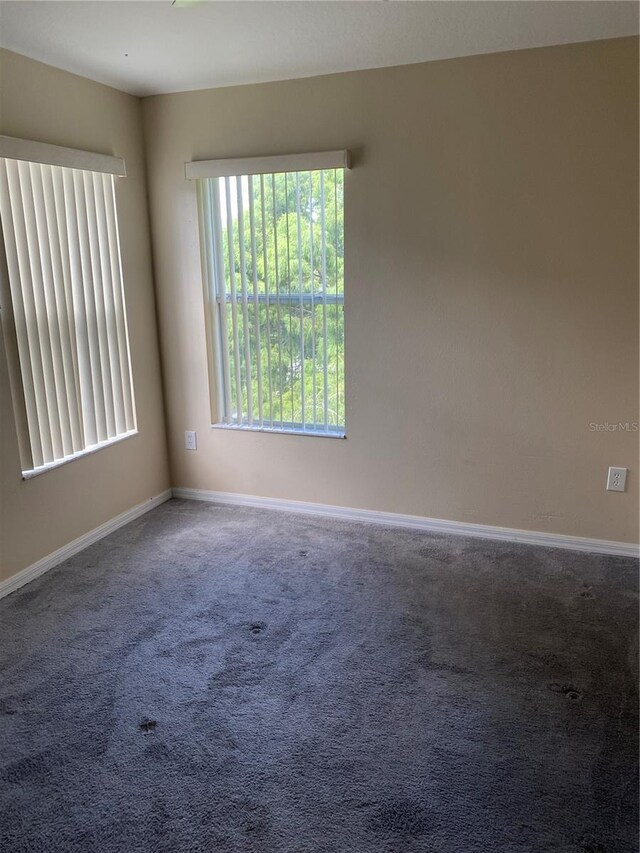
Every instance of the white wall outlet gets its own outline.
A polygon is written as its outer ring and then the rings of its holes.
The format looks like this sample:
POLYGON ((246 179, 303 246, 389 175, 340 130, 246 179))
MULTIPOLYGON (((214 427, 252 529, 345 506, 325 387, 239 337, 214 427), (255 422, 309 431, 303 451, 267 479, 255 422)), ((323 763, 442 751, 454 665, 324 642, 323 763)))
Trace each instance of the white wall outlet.
POLYGON ((185 431, 185 449, 190 450, 197 450, 197 440, 196 431, 185 431))
POLYGON ((607 486, 606 485, 607 490, 614 491, 624 492, 626 484, 627 468, 615 467, 609 467, 608 471, 607 486))

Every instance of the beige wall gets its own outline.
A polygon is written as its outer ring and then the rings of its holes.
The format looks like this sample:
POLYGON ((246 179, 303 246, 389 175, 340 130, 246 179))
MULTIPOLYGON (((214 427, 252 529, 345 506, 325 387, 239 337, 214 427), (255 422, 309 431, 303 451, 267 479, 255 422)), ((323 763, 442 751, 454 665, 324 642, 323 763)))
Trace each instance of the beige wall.
POLYGON ((8 51, 0 52, 1 99, 0 104, 0 132, 4 134, 121 156, 126 160, 128 178, 118 181, 117 190, 122 255, 139 431, 139 435, 26 481, 22 481, 15 427, 12 412, 4 348, 0 341, 0 580, 6 578, 109 519, 169 488, 148 226, 140 100, 110 88, 33 61, 8 51))
MULTIPOLYGON (((173 485, 289 498, 624 541, 638 541, 638 433, 591 431, 590 423, 638 421, 638 128, 637 39, 622 39, 317 78, 151 98, 143 101, 173 485), (328 149, 350 146, 356 158, 346 187, 347 297, 347 441, 210 430, 209 408, 194 187, 182 177, 185 160, 328 149), (603 481, 609 464, 630 467, 627 494, 606 493, 603 481), (199 451, 183 451, 183 430, 198 429, 199 451)), ((0 581, 96 526, 168 487, 145 187, 140 102, 131 96, 2 50, 0 133, 124 156, 129 177, 118 183, 118 205, 140 435, 23 483, 2 345, 0 349, 0 581)))
POLYGON ((143 103, 172 478, 173 485, 302 500, 623 541, 638 541, 638 433, 591 432, 590 423, 638 421, 638 39, 623 39, 459 59, 308 79, 153 97, 143 103), (210 430, 205 341, 194 186, 183 178, 185 160, 352 148, 356 163, 346 182, 346 339, 347 441, 210 430), (606 493, 604 485, 608 465, 630 468, 626 494, 606 493), (183 430, 198 430, 198 452, 183 450, 183 430))

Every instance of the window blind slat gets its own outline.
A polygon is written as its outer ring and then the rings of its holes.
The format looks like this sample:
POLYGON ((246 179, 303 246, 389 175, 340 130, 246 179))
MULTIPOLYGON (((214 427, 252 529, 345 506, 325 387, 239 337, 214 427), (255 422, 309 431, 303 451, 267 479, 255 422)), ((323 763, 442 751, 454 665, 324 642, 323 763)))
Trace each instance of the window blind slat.
POLYGON ((250 244, 253 293, 254 327, 254 347, 256 366, 257 398, 258 404, 258 420, 261 426, 264 422, 263 390, 262 369, 262 361, 261 357, 262 345, 260 326, 257 261, 258 263, 256 232, 254 193, 254 177, 249 175, 248 180, 249 214, 250 222, 250 244))
POLYGON ((214 243, 215 281, 216 303, 219 309, 221 349, 222 353, 222 377, 224 404, 224 423, 231 423, 231 369, 228 344, 229 340, 229 333, 228 320, 225 300, 217 297, 224 296, 226 285, 225 263, 223 246, 220 186, 217 182, 210 182, 210 201, 213 215, 214 243))
POLYGON ((270 278, 268 270, 267 247, 265 206, 265 194, 264 175, 260 175, 260 189, 262 237, 263 273, 265 295, 266 313, 267 351, 267 367, 268 389, 269 413, 269 421, 272 425, 274 420, 273 403, 272 374, 271 339, 271 331, 269 294, 270 278))
POLYGON ((313 397, 312 410, 313 424, 317 425, 317 390, 316 367, 316 341, 315 328, 316 324, 315 311, 315 302, 314 295, 315 291, 314 270, 314 216, 313 193, 313 174, 309 171, 309 207, 310 211, 309 218, 309 244, 310 260, 309 264, 310 274, 311 310, 311 334, 312 356, 312 393, 313 397))
POLYGON ((86 318, 88 347, 91 376, 90 386, 92 398, 96 432, 94 443, 104 441, 108 438, 102 372, 94 280, 92 267, 88 217, 83 173, 74 170, 72 174, 74 187, 78 233, 78 244, 81 268, 81 279, 84 301, 84 314, 86 318))
POLYGON ((72 170, 65 169, 62 174, 71 281, 73 314, 76 334, 75 338, 78 367, 84 446, 95 445, 98 441, 98 429, 95 398, 93 386, 93 373, 91 361, 91 348, 89 340, 89 320, 86 305, 80 230, 78 223, 78 215, 76 179, 72 170))
POLYGON ((112 417, 114 425, 114 436, 126 431, 126 423, 123 393, 123 379, 118 348, 117 332, 109 334, 110 330, 117 330, 116 320, 115 297, 113 286, 113 273, 111 267, 111 255, 109 249, 109 238, 106 219, 106 202, 102 175, 92 174, 93 190, 95 199, 96 227, 102 290, 104 305, 104 322, 109 364, 109 374, 111 381, 112 417))
POLYGON ((43 457, 45 463, 52 461, 61 450, 61 440, 54 386, 54 376, 46 313, 46 305, 43 291, 42 274, 37 237, 37 230, 30 168, 30 164, 21 162, 17 164, 23 221, 24 245, 26 253, 25 263, 20 266, 28 317, 30 317, 29 332, 33 339, 37 358, 33 360, 38 404, 38 418, 41 434, 43 457))
POLYGON ((55 229, 57 240, 51 237, 58 250, 53 252, 61 265, 54 279, 60 296, 59 304, 61 332, 64 343, 64 357, 67 393, 69 397, 68 404, 72 441, 72 452, 80 452, 84 446, 84 432, 82 420, 82 408, 80 402, 80 383, 76 328, 73 306, 73 288, 69 242, 66 220, 65 197, 62 170, 49 168, 47 172, 51 183, 55 213, 55 229))
POLYGON ((22 280, 20 266, 18 242, 15 237, 19 232, 19 225, 14 215, 15 197, 16 187, 10 192, 10 177, 13 185, 18 174, 14 162, 2 160, 0 168, 0 209, 10 285, 22 386, 27 416, 27 425, 32 457, 31 462, 33 466, 43 465, 44 460, 39 423, 38 405, 34 364, 35 349, 29 335, 29 322, 27 318, 23 292, 19 284, 22 280))
POLYGON ((105 426, 107 439, 116 436, 116 428, 114 412, 113 385, 111 373, 111 366, 107 328, 107 323, 105 297, 98 232, 94 177, 91 173, 83 172, 83 186, 87 216, 87 227, 89 238, 89 257, 93 282, 92 295, 94 299, 100 369, 100 375, 104 405, 105 426))
POLYGON ((114 334, 117 342, 126 432, 136 428, 136 418, 133 394, 133 380, 126 310, 120 254, 120 248, 116 209, 115 186, 115 177, 104 174, 102 178, 105 207, 108 247, 110 259, 111 279, 115 317, 114 334))
POLYGON ((297 248, 298 276, 299 300, 300 324, 300 367, 301 376, 300 380, 301 394, 301 421, 303 431, 306 427, 305 398, 305 343, 304 320, 303 285, 302 252, 301 215, 300 184, 300 175, 296 172, 295 177, 296 203, 296 226, 297 248))
POLYGON ((238 229, 239 251, 242 304, 242 325, 244 349, 245 375, 244 386, 246 390, 247 408, 247 419, 249 424, 253 424, 252 378, 250 336, 249 328, 246 256, 243 193, 243 180, 241 176, 236 177, 236 189, 238 216, 238 229))
MULTIPOLYGON (((221 351, 219 339, 219 307, 215 291, 215 267, 213 235, 214 231, 211 200, 208 186, 201 181, 197 185, 197 196, 201 234, 201 262, 204 270, 203 287, 206 311, 205 322, 208 346, 214 353, 214 357, 219 365, 221 358, 221 351)), ((219 378, 210 376, 212 399, 212 417, 224 418, 224 401, 222 393, 222 384, 219 378)))
MULTIPOLYGON (((290 214, 289 201, 288 174, 284 173, 285 222, 286 248, 286 279, 288 299, 289 303, 291 303, 292 290, 291 289, 292 282, 291 269, 291 249, 289 215, 290 214)), ((287 310, 288 317, 289 337, 287 344, 287 348, 289 352, 289 382, 293 383, 294 377, 293 332, 293 324, 292 309, 287 310)), ((291 422, 295 422, 294 399, 294 394, 292 393, 291 398, 290 415, 291 422)))
POLYGON ((334 309, 335 313, 336 347, 335 370, 336 368, 336 419, 338 423, 342 423, 340 409, 340 371, 341 353, 340 330, 341 326, 339 314, 343 307, 338 304, 339 275, 338 264, 339 253, 337 252, 339 242, 338 225, 338 189, 337 176, 334 170, 334 237, 333 242, 336 248, 334 263, 335 267, 335 289, 336 301, 334 309))
POLYGON ((329 418, 328 409, 329 394, 328 379, 328 331, 326 298, 327 294, 327 262, 325 199, 325 189, 324 172, 320 172, 320 196, 321 218, 321 277, 323 298, 322 311, 323 335, 323 372, 324 386, 323 405, 324 427, 328 429, 329 418))
POLYGON ((71 409, 77 409, 68 327, 65 317, 64 279, 59 244, 57 240, 57 227, 54 195, 49 166, 34 164, 31 169, 34 189, 40 202, 36 207, 38 219, 38 236, 40 244, 51 345, 55 376, 55 387, 61 431, 63 457, 72 454, 74 450, 71 409))
MULTIPOLYGON (((280 425, 283 426, 284 420, 283 400, 284 396, 283 387, 282 341, 282 336, 281 332, 282 328, 280 303, 279 297, 276 304, 277 318, 277 340, 278 362, 278 376, 279 382, 278 395, 280 414, 280 425)), ((272 224, 274 239, 275 294, 278 298, 280 294, 279 275, 278 242, 278 221, 276 207, 276 195, 275 174, 271 174, 271 178, 273 219, 272 224)))
MULTIPOLYGON (((225 190, 227 205, 228 266, 231 298, 234 373, 235 387, 235 400, 236 410, 234 419, 238 423, 242 422, 243 409, 242 404, 242 390, 239 343, 237 300, 235 261, 234 230, 231 205, 232 194, 229 178, 225 178, 225 190)), ((237 208, 237 197, 234 201, 237 208)))

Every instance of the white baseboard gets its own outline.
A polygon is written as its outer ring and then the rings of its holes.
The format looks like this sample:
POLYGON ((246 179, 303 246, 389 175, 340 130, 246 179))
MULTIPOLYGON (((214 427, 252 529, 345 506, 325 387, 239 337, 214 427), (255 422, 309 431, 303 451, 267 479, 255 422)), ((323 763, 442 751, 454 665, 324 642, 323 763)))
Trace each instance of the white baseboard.
POLYGON ((587 552, 638 558, 640 547, 635 544, 484 525, 361 509, 224 492, 209 491, 185 488, 176 488, 166 491, 130 509, 97 527, 0 583, 0 598, 9 594, 85 548, 173 497, 229 505, 246 506, 329 517, 349 521, 355 521, 448 534, 513 542, 587 552))
POLYGON ((121 527, 170 499, 172 495, 171 490, 166 491, 142 503, 137 505, 84 534, 71 542, 41 559, 0 583, 0 599, 38 577, 50 569, 121 527))
POLYGON ((508 528, 385 512, 248 495, 184 488, 174 488, 171 493, 177 498, 196 500, 228 505, 246 506, 316 515, 350 521, 356 521, 456 535, 528 544, 587 552, 638 558, 640 551, 640 546, 635 544, 508 528))

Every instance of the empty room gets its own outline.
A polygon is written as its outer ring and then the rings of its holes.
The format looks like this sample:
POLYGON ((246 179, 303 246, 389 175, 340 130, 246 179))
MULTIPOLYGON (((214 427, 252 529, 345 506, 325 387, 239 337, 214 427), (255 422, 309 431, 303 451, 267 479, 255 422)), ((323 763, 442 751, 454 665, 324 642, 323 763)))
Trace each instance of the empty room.
POLYGON ((327 0, 0 1, 0 852, 20 853, 638 853, 639 283, 639 5, 634 2, 327 0))

